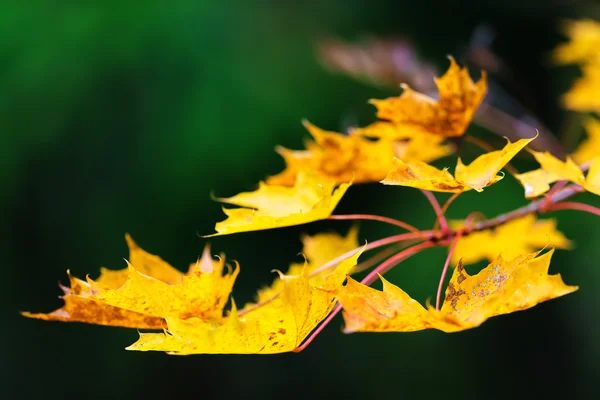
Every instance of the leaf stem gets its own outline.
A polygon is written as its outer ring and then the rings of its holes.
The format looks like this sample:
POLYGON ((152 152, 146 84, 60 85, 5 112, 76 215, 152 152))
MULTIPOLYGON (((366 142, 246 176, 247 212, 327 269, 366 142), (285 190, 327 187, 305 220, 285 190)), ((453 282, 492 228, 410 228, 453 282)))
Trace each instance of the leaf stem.
POLYGON ((372 220, 381 222, 393 225, 398 226, 412 232, 419 232, 419 229, 409 224, 402 221, 387 217, 375 215, 365 214, 346 214, 342 215, 332 215, 327 219, 334 220, 372 220))
POLYGON ((460 230, 453 241, 451 246, 443 268, 438 286, 436 297, 436 310, 440 310, 440 301, 443 287, 446 276, 452 256, 456 246, 462 234, 460 230))
MULTIPOLYGON (((384 273, 400 262, 426 248, 433 247, 437 244, 430 242, 425 242, 411 247, 403 251, 388 259, 377 268, 375 269, 360 282, 363 284, 368 285, 372 283, 378 275, 384 273)), ((300 352, 304 350, 320 333, 342 309, 342 307, 338 302, 328 317, 322 321, 320 325, 316 328, 304 342, 293 351, 295 352, 300 352)))
POLYGON ((429 241, 412 246, 402 251, 391 257, 370 272, 361 282, 361 283, 365 285, 369 285, 375 281, 378 276, 384 274, 394 267, 399 263, 409 257, 427 248, 435 247, 440 244, 429 241))
POLYGON ((304 350, 320 333, 342 309, 341 304, 336 304, 334 309, 325 320, 324 319, 321 323, 302 344, 292 351, 296 352, 300 352, 304 350))
MULTIPOLYGON (((448 198, 442 207, 442 213, 445 215, 449 207, 456 199, 461 193, 462 192, 457 192, 452 195, 452 196, 448 198)), ((433 230, 437 230, 439 223, 439 218, 436 218, 436 222, 435 222, 433 230)))
POLYGON ((425 190, 421 190, 421 191, 429 201, 435 212, 441 228, 441 232, 444 234, 448 234, 448 225, 444 215, 444 213, 437 199, 434 194, 430 191, 425 190))
POLYGON ((600 208, 595 207, 587 204, 576 202, 561 202, 552 205, 548 207, 548 211, 568 210, 572 210, 581 211, 600 216, 600 208))
MULTIPOLYGON (((376 241, 369 243, 364 246, 356 248, 326 263, 310 273, 308 276, 312 277, 332 267, 357 253, 359 251, 364 248, 363 252, 388 245, 401 242, 405 240, 418 239, 431 239, 433 236, 433 231, 420 231, 418 232, 411 232, 392 236, 380 239, 376 241)), ((238 316, 244 315, 261 307, 276 299, 281 293, 280 292, 265 300, 255 304, 238 312, 238 316)))

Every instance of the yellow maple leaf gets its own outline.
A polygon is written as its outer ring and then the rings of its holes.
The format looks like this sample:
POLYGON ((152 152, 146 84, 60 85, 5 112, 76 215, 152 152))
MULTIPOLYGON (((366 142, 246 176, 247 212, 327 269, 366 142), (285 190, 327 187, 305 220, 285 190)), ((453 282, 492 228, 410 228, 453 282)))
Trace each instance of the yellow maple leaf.
MULTIPOLYGON (((556 220, 552 219, 537 220, 535 214, 529 214, 505 223, 495 228, 471 233, 460 238, 455 247, 452 257, 453 264, 458 264, 461 260, 464 265, 472 264, 484 259, 493 262, 500 253, 506 259, 512 259, 521 254, 527 254, 547 246, 563 249, 570 249, 572 244, 561 232, 556 229, 556 220)), ((450 224, 453 229, 459 229, 464 225, 464 221, 452 221, 450 224)))
POLYGON ((382 182, 382 184, 408 186, 426 190, 444 192, 461 192, 473 189, 480 192, 486 187, 498 181, 504 177, 498 173, 514 156, 535 138, 530 139, 521 139, 514 143, 509 142, 503 149, 481 155, 470 164, 465 166, 459 157, 457 164, 454 177, 446 169, 440 170, 423 162, 417 162, 410 164, 406 163, 399 159, 395 159, 395 167, 382 182))
POLYGON ((435 100, 428 96, 413 90, 406 84, 402 85, 404 92, 399 96, 381 100, 370 100, 378 109, 377 115, 379 118, 408 126, 426 133, 436 134, 448 137, 462 136, 470 123, 477 109, 485 96, 487 89, 486 74, 483 70, 481 78, 476 84, 472 80, 466 67, 461 69, 450 56, 450 67, 442 77, 435 79, 439 94, 439 99, 435 100))
POLYGON ((165 318, 173 316, 183 319, 194 317, 200 317, 208 320, 222 317, 222 311, 227 301, 239 269, 223 275, 225 263, 223 256, 218 260, 213 260, 207 247, 198 262, 191 265, 187 273, 183 274, 158 257, 142 250, 127 234, 126 236, 130 251, 130 261, 127 269, 115 271, 102 269, 102 275, 95 281, 89 278, 86 282, 69 275, 71 288, 63 288, 65 305, 56 311, 46 314, 23 313, 25 316, 41 319, 91 323, 103 325, 129 327, 163 329, 165 318))
POLYGON ((222 202, 240 206, 242 208, 229 209, 223 208, 224 212, 229 218, 215 225, 216 233, 206 237, 242 232, 269 229, 303 224, 328 218, 333 211, 351 183, 344 183, 337 187, 332 181, 328 181, 309 173, 302 172, 297 175, 295 186, 291 187, 272 185, 260 181, 258 190, 251 192, 245 192, 229 198, 218 198, 222 202))
POLYGON ((391 140, 385 139, 374 141, 369 140, 356 134, 345 135, 337 132, 323 130, 305 120, 303 123, 314 139, 306 143, 307 150, 294 151, 281 147, 277 148, 278 153, 283 157, 286 163, 286 169, 280 173, 267 179, 267 183, 277 185, 292 186, 296 181, 298 174, 302 171, 309 171, 337 184, 341 184, 351 181, 358 183, 376 182, 382 179, 391 167, 394 154, 394 146, 391 140))
POLYGON ((586 65, 582 66, 583 76, 576 80, 568 91, 563 95, 562 100, 563 105, 568 109, 584 112, 593 112, 600 113, 600 99, 597 94, 600 90, 600 61, 599 63, 586 65))
POLYGON ((577 164, 583 164, 590 161, 594 158, 600 155, 600 121, 594 118, 589 118, 585 123, 585 127, 587 134, 587 138, 581 142, 575 151, 570 155, 577 164))
POLYGON ((600 56, 598 49, 600 46, 600 23, 590 19, 583 19, 581 20, 571 20, 563 22, 562 30, 569 39, 569 41, 558 46, 553 53, 554 59, 561 64, 596 62, 600 62, 600 56))
POLYGON ((449 155, 454 153, 455 149, 453 145, 447 143, 444 136, 422 132, 408 126, 400 124, 382 121, 378 121, 363 128, 357 128, 352 132, 367 137, 385 139, 393 141, 395 157, 409 163, 419 161, 428 163, 449 155))
POLYGON ((65 303, 64 306, 50 313, 37 313, 23 312, 22 315, 26 317, 51 321, 74 322, 79 322, 110 326, 115 326, 131 328, 152 329, 161 329, 164 325, 164 321, 161 317, 146 315, 112 306, 96 301, 90 284, 73 276, 67 271, 70 283, 70 289, 61 285, 64 295, 61 297, 65 303))
POLYGON ((272 301, 242 316, 237 316, 237 310, 234 303, 229 316, 218 322, 209 323, 198 318, 193 318, 186 321, 175 319, 166 319, 169 327, 165 333, 141 333, 139 340, 128 348, 129 350, 152 351, 165 351, 171 354, 215 354, 224 353, 247 354, 263 354, 287 352, 295 350, 310 333, 331 311, 335 303, 331 293, 341 287, 347 275, 356 264, 361 252, 358 253, 342 262, 336 269, 325 276, 320 286, 315 286, 310 282, 306 269, 298 276, 280 276, 284 286, 282 294, 272 301))
POLYGON ((541 152, 531 151, 542 168, 527 172, 515 176, 524 187, 526 199, 540 196, 549 190, 550 184, 560 180, 566 180, 581 186, 588 191, 600 196, 600 185, 599 176, 600 156, 591 160, 591 166, 586 177, 579 166, 568 155, 565 161, 561 161, 548 152, 541 152))
POLYGON ((548 275, 548 269, 553 250, 541 256, 536 253, 517 257, 510 261, 506 261, 500 256, 487 267, 474 276, 468 275, 460 263, 455 270, 447 289, 443 305, 439 311, 430 307, 426 309, 398 287, 388 282, 382 277, 383 291, 370 288, 355 281, 349 277, 346 286, 341 287, 336 294, 344 309, 345 332, 404 332, 428 329, 436 329, 446 332, 455 332, 477 327, 491 317, 531 308, 539 303, 576 291, 577 286, 566 286, 559 275, 548 275))

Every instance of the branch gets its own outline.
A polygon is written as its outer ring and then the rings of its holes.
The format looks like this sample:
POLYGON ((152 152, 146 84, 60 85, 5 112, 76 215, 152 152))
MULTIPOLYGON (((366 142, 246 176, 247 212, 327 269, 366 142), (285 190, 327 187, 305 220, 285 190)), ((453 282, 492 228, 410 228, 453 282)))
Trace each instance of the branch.
POLYGON ((529 204, 528 205, 498 216, 494 218, 479 222, 474 224, 471 228, 465 227, 463 235, 496 227, 507 222, 524 216, 533 213, 537 213, 542 214, 548 211, 551 211, 552 205, 568 198, 578 193, 582 190, 579 186, 569 186, 558 191, 553 195, 540 200, 534 201, 529 204))

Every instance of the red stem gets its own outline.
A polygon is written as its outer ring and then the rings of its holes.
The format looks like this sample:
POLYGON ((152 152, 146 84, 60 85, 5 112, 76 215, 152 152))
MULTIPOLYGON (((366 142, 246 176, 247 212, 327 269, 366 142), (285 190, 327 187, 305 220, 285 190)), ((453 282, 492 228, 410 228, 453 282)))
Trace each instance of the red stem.
POLYGON ((361 282, 361 283, 365 285, 369 285, 375 281, 378 276, 384 274, 399 263, 409 257, 419 252, 424 249, 436 246, 436 244, 431 242, 424 242, 408 248, 402 251, 391 257, 370 272, 361 282))
POLYGON ((429 191, 425 190, 420 190, 426 197, 432 206, 437 216, 437 220, 439 221, 443 234, 448 232, 448 225, 444 215, 444 213, 437 199, 433 193, 429 191))
MULTIPOLYGON (((440 310, 440 301, 443 287, 445 279, 449 266, 451 259, 457 243, 462 233, 463 232, 459 231, 451 246, 446 260, 444 265, 438 286, 436 298, 436 310, 440 310)), ((467 225, 467 223, 464 224, 467 225)))
POLYGON ((304 350, 319 334, 333 319, 342 309, 341 304, 336 304, 335 308, 330 314, 316 329, 300 346, 293 350, 295 352, 300 352, 304 350))
MULTIPOLYGON (((378 273, 382 274, 384 273, 400 262, 426 248, 435 246, 435 244, 430 242, 425 242, 409 248, 395 255, 387 260, 374 270, 361 281, 362 284, 368 285, 373 282, 378 275, 378 273)), ((294 352, 300 352, 304 350, 320 333, 342 309, 341 304, 336 304, 335 308, 326 319, 322 321, 322 322, 301 345, 294 349, 294 352)))
MULTIPOLYGON (((422 231, 418 232, 411 232, 392 236, 380 239, 358 248, 352 250, 328 262, 310 273, 309 277, 314 276, 343 261, 347 258, 352 256, 357 252, 364 248, 363 251, 367 251, 405 240, 416 239, 430 239, 433 235, 433 231, 422 231)), ((238 312, 238 316, 244 315, 261 307, 277 298, 280 293, 278 293, 265 300, 238 312)))
POLYGON ((335 220, 373 220, 393 225, 398 226, 412 232, 419 232, 419 229, 409 224, 399 220, 382 216, 366 214, 348 214, 344 215, 331 215, 328 219, 335 220))
POLYGON ((556 203, 548 207, 548 211, 569 210, 574 210, 581 211, 600 216, 600 208, 595 207, 590 205, 576 202, 562 202, 560 203, 556 203))

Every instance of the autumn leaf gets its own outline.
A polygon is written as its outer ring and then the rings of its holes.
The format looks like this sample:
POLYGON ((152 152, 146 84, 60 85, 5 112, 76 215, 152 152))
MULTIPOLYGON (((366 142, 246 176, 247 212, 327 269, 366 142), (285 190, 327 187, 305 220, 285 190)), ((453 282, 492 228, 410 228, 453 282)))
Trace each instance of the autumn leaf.
POLYGON ((56 311, 47 314, 22 313, 26 316, 39 319, 89 323, 114 326, 162 329, 165 316, 175 314, 182 318, 193 316, 214 317, 220 313, 227 299, 237 271, 223 276, 224 258, 213 260, 207 247, 198 262, 191 265, 187 274, 183 274, 157 256, 147 253, 134 242, 129 235, 125 235, 129 249, 129 265, 126 269, 113 271, 102 268, 100 277, 95 281, 88 278, 87 282, 69 275, 71 288, 61 286, 65 305, 56 311))
POLYGON ((586 177, 581 169, 571 158, 567 156, 566 161, 562 161, 547 152, 540 152, 530 151, 541 165, 540 169, 527 172, 515 176, 524 187, 526 199, 540 196, 549 190, 550 184, 560 180, 565 180, 581 186, 586 190, 595 194, 600 195, 600 185, 599 176, 600 156, 591 160, 591 166, 586 177))
POLYGON ((60 285, 64 295, 61 297, 65 303, 64 306, 50 313, 39 313, 23 312, 22 315, 26 317, 51 321, 74 322, 79 322, 110 326, 115 326, 131 328, 152 329, 161 329, 164 324, 163 318, 155 316, 146 315, 112 306, 96 301, 90 284, 73 276, 67 271, 70 283, 70 288, 60 285))
POLYGON ((483 70, 481 78, 476 84, 472 80, 466 67, 461 69, 456 63, 450 56, 450 67, 442 77, 434 79, 440 95, 438 100, 413 90, 406 84, 402 85, 404 92, 399 96, 381 100, 371 100, 378 110, 377 114, 379 118, 408 126, 426 133, 442 135, 448 137, 462 136, 470 123, 477 109, 485 96, 487 89, 486 74, 483 70))
POLYGON ((562 30, 569 39, 569 41, 560 45, 555 49, 553 54, 555 61, 561 64, 600 62, 600 56, 598 49, 600 46, 600 23, 590 19, 583 19, 581 20, 571 20, 563 22, 562 30))
POLYGON ((594 118, 590 118, 584 123, 587 134, 587 138, 581 142, 575 151, 570 155, 577 164, 583 164, 590 161, 594 158, 600 155, 600 121, 594 118))
POLYGON ((340 133, 323 130, 304 120, 304 125, 315 140, 306 143, 306 150, 295 151, 280 147, 276 149, 286 162, 286 169, 280 173, 267 179, 268 184, 276 185, 293 186, 300 172, 307 171, 338 184, 349 182, 360 183, 377 182, 384 178, 391 167, 394 156, 394 144, 388 139, 373 141, 356 134, 345 135, 340 133))
POLYGON ((449 155, 453 154, 455 150, 454 146, 446 142, 446 138, 442 136, 419 131, 409 126, 389 122, 379 121, 362 128, 357 128, 352 132, 367 137, 391 140, 394 145, 394 156, 408 163, 419 161, 428 163, 449 155))
POLYGON ((340 263, 336 269, 325 276, 322 284, 317 287, 310 283, 306 268, 300 275, 294 276, 281 275, 284 290, 276 299, 239 317, 234 303, 228 317, 220 321, 211 323, 195 318, 185 321, 167 318, 168 328, 164 333, 141 333, 139 340, 126 349, 144 351, 165 351, 171 354, 217 354, 224 353, 247 354, 267 354, 293 351, 331 311, 335 303, 333 293, 341 287, 347 275, 356 264, 361 251, 340 263))
POLYGON ((600 98, 596 95, 600 90, 600 61, 598 64, 582 66, 583 76, 575 81, 571 87, 563 96, 561 100, 564 106, 568 109, 583 112, 593 112, 600 113, 600 98))
POLYGON ((388 185, 397 185, 413 187, 425 190, 457 193, 473 189, 480 192, 486 187, 498 181, 504 177, 498 173, 514 156, 535 138, 530 139, 521 139, 514 143, 509 142, 503 149, 481 155, 470 164, 465 166, 459 157, 457 164, 454 177, 446 169, 440 170, 423 162, 418 162, 411 164, 406 163, 399 159, 395 159, 395 167, 381 183, 388 185))
POLYGON ((349 277, 346 286, 341 287, 335 295, 344 308, 345 332, 404 332, 428 329, 436 329, 446 332, 455 332, 477 327, 489 318, 530 308, 542 302, 576 291, 577 286, 566 286, 559 275, 548 275, 548 269, 553 250, 541 256, 536 253, 519 256, 509 261, 505 260, 500 256, 493 262, 474 276, 470 276, 460 263, 455 270, 447 288, 444 302, 439 312, 431 307, 425 308, 396 286, 382 278, 384 290, 380 291, 361 284, 349 277))
POLYGON ((333 211, 351 183, 344 183, 337 187, 333 182, 322 179, 312 174, 301 172, 297 177, 295 185, 290 187, 271 185, 260 181, 258 190, 251 192, 245 192, 229 198, 222 198, 216 199, 222 202, 239 206, 242 208, 229 209, 223 208, 224 213, 229 217, 225 220, 216 224, 215 229, 217 233, 208 236, 214 236, 242 232, 269 229, 303 224, 328 218, 333 211))
MULTIPOLYGON (((462 237, 456 244, 452 257, 452 263, 456 265, 462 260, 463 265, 472 264, 485 259, 492 263, 500 253, 504 259, 513 259, 522 254, 530 253, 547 246, 563 249, 570 249, 572 244, 561 232, 556 229, 556 219, 537 220, 535 214, 529 214, 500 225, 495 228, 474 232, 462 237)), ((464 225, 464 221, 452 221, 450 225, 452 229, 459 229, 464 225)))

